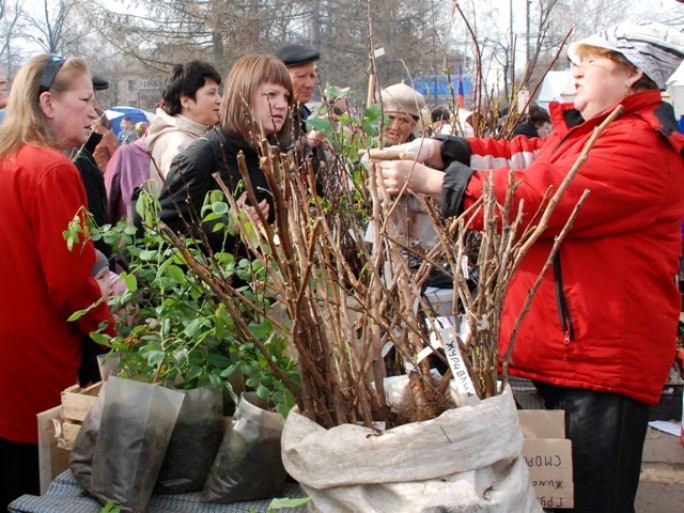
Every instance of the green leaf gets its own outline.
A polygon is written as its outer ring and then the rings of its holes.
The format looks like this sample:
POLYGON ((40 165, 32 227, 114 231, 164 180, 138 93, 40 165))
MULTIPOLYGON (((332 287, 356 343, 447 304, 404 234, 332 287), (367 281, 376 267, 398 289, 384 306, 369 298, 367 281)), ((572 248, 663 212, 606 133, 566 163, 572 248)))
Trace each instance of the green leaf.
POLYGON ((144 250, 140 252, 139 257, 141 260, 146 261, 156 260, 159 254, 160 253, 156 250, 144 250))
POLYGON ((186 336, 190 338, 194 338, 199 332, 201 328, 201 323, 200 319, 195 319, 187 325, 183 332, 186 336))
POLYGON ((208 222, 220 219, 224 217, 222 214, 214 213, 209 213, 203 217, 203 222, 208 222))
POLYGON ((225 324, 221 315, 217 311, 214 317, 215 335, 220 340, 224 338, 225 330, 225 324))
POLYGON ((259 324, 250 324, 249 328, 252 334, 256 337, 261 340, 265 340, 271 334, 273 330, 271 325, 267 323, 261 323, 259 324))
POLYGON ((147 353, 146 356, 149 365, 155 367, 162 363, 166 356, 166 352, 158 350, 154 350, 147 353))
POLYGON ((232 364, 222 371, 219 375, 224 378, 227 378, 233 375, 237 368, 237 364, 232 364))
POLYGON ((300 498, 277 498, 272 500, 269 504, 268 509, 268 513, 270 513, 282 509, 292 509, 302 507, 312 501, 312 497, 304 497, 300 498))
POLYGON ((211 203, 219 202, 224 200, 224 196, 223 192, 219 189, 215 189, 208 192, 207 196, 207 200, 211 203))
POLYGON ((78 320, 85 315, 91 310, 96 307, 104 301, 102 297, 94 303, 90 305, 86 308, 75 312, 70 316, 68 317, 67 322, 74 322, 78 320))
POLYGON ((187 361, 189 351, 186 347, 182 347, 173 352, 173 359, 176 366, 179 367, 183 365, 187 361))
POLYGON ((100 513, 121 513, 122 510, 122 506, 112 501, 109 501, 104 505, 100 511, 100 513))
POLYGON ((232 363, 230 359, 222 355, 218 354, 209 354, 207 358, 207 362, 215 368, 224 369, 232 365, 232 363))
POLYGON ((166 272, 169 277, 175 282, 181 285, 187 283, 187 279, 185 274, 181 268, 176 265, 168 265, 166 268, 166 272))
POLYGON ((192 366, 201 366, 204 364, 204 360, 201 352, 196 350, 190 352, 188 359, 189 364, 192 366))
POLYGON ((201 367, 197 366, 191 366, 188 371, 187 374, 187 378, 185 378, 189 381, 193 380, 203 375, 205 370, 201 367))
POLYGON ((256 391, 257 396, 262 399, 268 399, 269 395, 269 389, 264 386, 260 384, 257 388, 256 391))
POLYGON ((318 131, 323 131, 327 133, 332 133, 333 128, 330 120, 323 118, 307 118, 306 123, 308 128, 318 131))
POLYGON ((103 334, 99 332, 91 332, 90 334, 90 338, 97 343, 103 345, 109 345, 110 339, 111 338, 107 335, 103 334))
POLYGON ((229 212, 229 208, 226 202, 214 202, 211 206, 213 213, 221 215, 225 215, 229 212))
POLYGON ((219 377, 217 375, 213 374, 209 374, 208 378, 211 385, 214 389, 218 390, 223 388, 223 383, 219 377))
POLYGON ((340 99, 348 97, 352 91, 348 90, 343 91, 343 90, 335 86, 330 84, 326 84, 325 93, 326 98, 333 98, 340 99))

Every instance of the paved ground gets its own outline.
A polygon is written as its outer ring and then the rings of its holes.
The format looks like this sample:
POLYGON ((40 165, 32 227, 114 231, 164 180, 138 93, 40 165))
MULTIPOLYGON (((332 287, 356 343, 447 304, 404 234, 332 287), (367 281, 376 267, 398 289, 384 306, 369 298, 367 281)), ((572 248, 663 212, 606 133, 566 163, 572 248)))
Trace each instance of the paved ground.
POLYGON ((636 506, 636 513, 679 513, 684 511, 684 446, 681 445, 679 437, 672 436, 649 428, 649 432, 645 443, 640 484, 637 495, 636 506))

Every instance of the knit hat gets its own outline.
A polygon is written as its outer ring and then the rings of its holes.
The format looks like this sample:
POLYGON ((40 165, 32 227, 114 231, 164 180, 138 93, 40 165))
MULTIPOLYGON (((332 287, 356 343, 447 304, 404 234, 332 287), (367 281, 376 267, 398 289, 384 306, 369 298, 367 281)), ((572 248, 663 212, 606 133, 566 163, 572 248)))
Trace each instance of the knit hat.
POLYGON ((684 57, 684 34, 668 26, 658 22, 650 22, 643 24, 636 24, 627 22, 612 26, 605 30, 569 45, 568 56, 571 61, 578 62, 577 51, 580 45, 589 45, 610 50, 621 54, 630 62, 656 83, 660 89, 664 89, 669 76, 676 70, 684 57))
POLYGON ((108 259, 104 253, 97 249, 95 249, 96 259, 95 263, 92 270, 92 276, 94 277, 105 267, 109 268, 109 263, 108 259))
POLYGON ((416 120, 420 120, 420 110, 425 106, 425 100, 423 95, 409 86, 403 83, 400 83, 389 86, 380 92, 382 107, 385 112, 396 112, 409 114, 416 120))

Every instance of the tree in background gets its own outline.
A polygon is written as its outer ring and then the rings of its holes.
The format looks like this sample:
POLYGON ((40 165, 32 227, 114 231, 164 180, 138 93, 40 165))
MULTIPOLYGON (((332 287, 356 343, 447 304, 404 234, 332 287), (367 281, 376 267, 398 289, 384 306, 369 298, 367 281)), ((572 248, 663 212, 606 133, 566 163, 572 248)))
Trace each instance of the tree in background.
MULTIPOLYGON (((684 6, 674 0, 661 0, 645 3, 610 0, 512 0, 505 2, 411 0, 0 0, 0 62, 7 66, 6 76, 12 77, 12 67, 22 63, 37 50, 83 56, 94 70, 100 70, 111 76, 143 70, 164 78, 173 64, 196 58, 210 61, 224 74, 238 57, 249 52, 271 52, 288 41, 308 45, 320 50, 319 72, 322 82, 353 89, 357 97, 365 99, 368 80, 370 47, 369 26, 372 30, 372 49, 384 48, 385 56, 376 60, 377 82, 383 86, 413 77, 452 73, 461 65, 465 75, 482 76, 482 88, 506 99, 517 93, 514 84, 526 83, 531 91, 554 59, 567 32, 574 27, 573 39, 595 32, 598 23, 601 27, 626 18, 659 19, 671 25, 684 22, 684 6), (469 24, 468 30, 455 9, 461 7, 469 24), (474 38, 482 57, 476 60, 474 38)), ((567 66, 563 58, 555 62, 556 69, 567 66)))

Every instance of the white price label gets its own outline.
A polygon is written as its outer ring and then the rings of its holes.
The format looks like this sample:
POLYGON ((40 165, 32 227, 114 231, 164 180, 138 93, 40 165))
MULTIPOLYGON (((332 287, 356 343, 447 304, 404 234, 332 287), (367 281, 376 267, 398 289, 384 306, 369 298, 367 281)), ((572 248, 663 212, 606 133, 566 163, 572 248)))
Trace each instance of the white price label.
POLYGON ((476 392, 472 381, 469 375, 458 344, 456 336, 456 327, 448 327, 440 330, 440 334, 445 353, 451 369, 457 390, 461 396, 465 398, 468 404, 473 405, 479 404, 480 400, 476 392))

